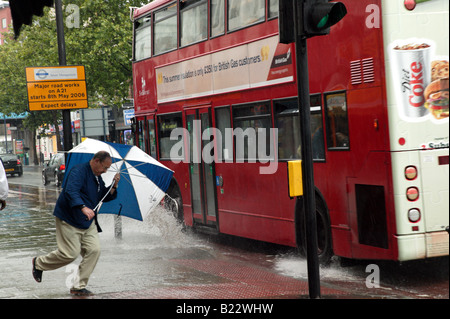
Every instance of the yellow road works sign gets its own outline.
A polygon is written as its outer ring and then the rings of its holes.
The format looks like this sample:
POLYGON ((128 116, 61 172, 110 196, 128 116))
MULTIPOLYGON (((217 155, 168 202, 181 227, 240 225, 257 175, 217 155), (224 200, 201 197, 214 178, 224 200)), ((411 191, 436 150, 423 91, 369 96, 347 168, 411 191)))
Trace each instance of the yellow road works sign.
POLYGON ((71 109, 79 109, 88 107, 86 84, 85 70, 84 66, 58 66, 56 67, 27 67, 26 72, 29 111, 71 109))

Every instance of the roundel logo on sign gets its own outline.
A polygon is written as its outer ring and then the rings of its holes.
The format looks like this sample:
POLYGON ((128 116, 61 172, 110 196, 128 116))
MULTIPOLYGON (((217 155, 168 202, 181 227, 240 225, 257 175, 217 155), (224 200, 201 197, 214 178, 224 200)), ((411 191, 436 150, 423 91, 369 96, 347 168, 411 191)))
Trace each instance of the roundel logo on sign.
POLYGON ((50 74, 48 72, 42 69, 39 70, 35 73, 36 75, 39 79, 43 79, 48 78, 46 77, 50 74))

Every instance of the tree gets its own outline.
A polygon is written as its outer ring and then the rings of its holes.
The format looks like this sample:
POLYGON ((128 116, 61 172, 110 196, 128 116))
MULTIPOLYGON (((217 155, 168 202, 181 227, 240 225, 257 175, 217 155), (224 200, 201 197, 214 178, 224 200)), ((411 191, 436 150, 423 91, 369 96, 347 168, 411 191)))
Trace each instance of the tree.
MULTIPOLYGON (((65 27, 66 57, 68 65, 84 65, 86 69, 87 85, 89 107, 97 107, 103 105, 120 105, 129 95, 132 78, 131 58, 132 50, 132 23, 130 19, 130 7, 140 7, 143 3, 139 0, 71 0, 69 4, 62 7, 65 14, 65 27)), ((0 111, 5 114, 26 112, 28 110, 25 73, 25 66, 47 66, 58 65, 58 54, 54 8, 45 7, 43 17, 33 17, 33 22, 31 26, 22 26, 20 35, 15 41, 12 30, 6 35, 7 39, 6 44, 0 46, 0 111)), ((61 118, 60 111, 39 111, 40 114, 34 114, 30 120, 25 122, 31 130, 48 123, 53 123, 61 118)))

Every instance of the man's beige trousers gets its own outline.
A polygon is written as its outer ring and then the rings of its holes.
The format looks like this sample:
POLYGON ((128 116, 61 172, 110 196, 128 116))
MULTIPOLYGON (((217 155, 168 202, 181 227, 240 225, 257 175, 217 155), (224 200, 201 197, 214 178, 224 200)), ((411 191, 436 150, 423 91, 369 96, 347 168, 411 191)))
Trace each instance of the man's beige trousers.
POLYGON ((97 230, 94 221, 89 228, 85 230, 74 227, 56 217, 56 237, 58 249, 45 256, 37 257, 35 265, 38 270, 47 271, 58 269, 71 263, 81 254, 82 258, 78 271, 78 282, 75 280, 73 287, 75 289, 81 289, 85 288, 92 273, 96 265, 100 255, 100 245, 97 230))

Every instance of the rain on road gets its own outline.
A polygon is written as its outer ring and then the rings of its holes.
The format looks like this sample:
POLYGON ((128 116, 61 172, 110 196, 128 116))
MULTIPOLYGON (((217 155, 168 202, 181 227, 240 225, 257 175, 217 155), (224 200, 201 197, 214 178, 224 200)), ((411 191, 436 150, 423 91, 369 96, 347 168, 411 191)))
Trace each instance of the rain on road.
MULTIPOLYGON (((142 223, 124 217, 122 240, 114 236, 114 217, 110 215, 100 215, 100 222, 104 231, 100 236, 102 255, 89 283, 89 289, 96 293, 95 298, 172 298, 176 299, 231 298, 308 298, 306 261, 294 253, 292 249, 241 239, 225 237, 219 239, 184 231, 174 218, 162 209, 158 209, 142 223)), ((31 275, 31 260, 34 256, 48 253, 56 247, 53 208, 60 190, 53 184, 46 187, 40 186, 40 170, 28 168, 21 178, 9 178, 10 192, 7 208, 0 215, 0 298, 24 299, 39 298, 70 298, 69 291, 80 258, 72 264, 52 272, 44 272, 42 284, 36 284, 31 275)), ((337 258, 327 267, 320 268, 322 298, 377 298, 396 299, 400 298, 449 299, 448 257, 400 264, 392 262, 361 261, 342 268, 337 258), (379 272, 380 283, 373 282, 375 270, 379 272)))

